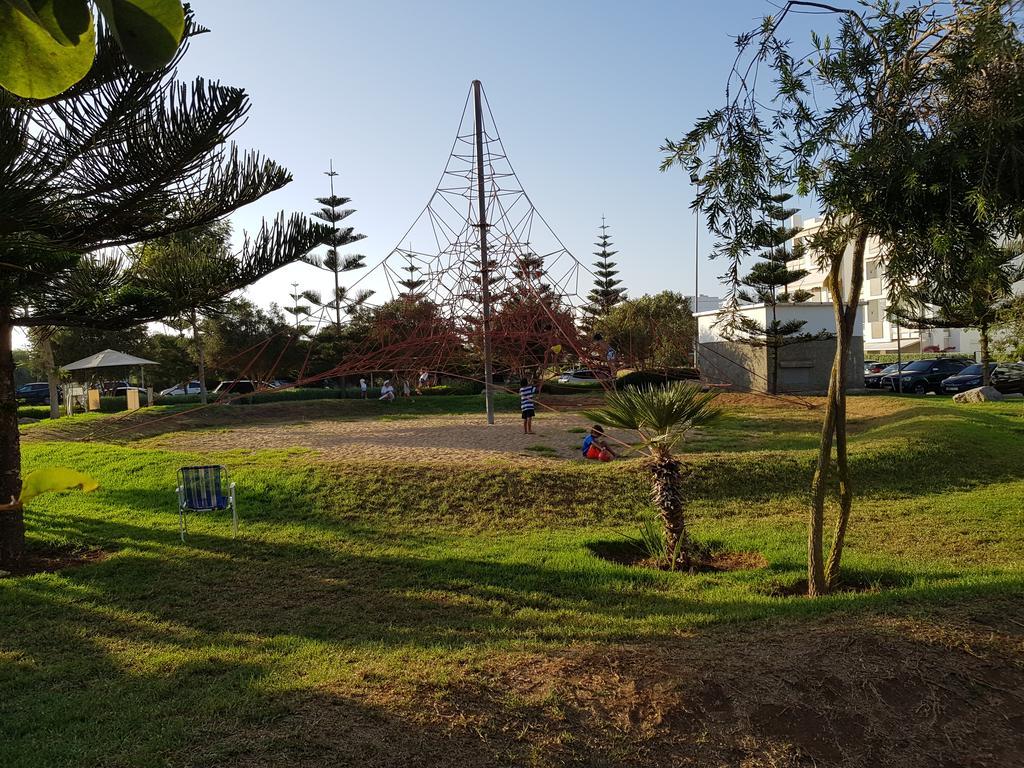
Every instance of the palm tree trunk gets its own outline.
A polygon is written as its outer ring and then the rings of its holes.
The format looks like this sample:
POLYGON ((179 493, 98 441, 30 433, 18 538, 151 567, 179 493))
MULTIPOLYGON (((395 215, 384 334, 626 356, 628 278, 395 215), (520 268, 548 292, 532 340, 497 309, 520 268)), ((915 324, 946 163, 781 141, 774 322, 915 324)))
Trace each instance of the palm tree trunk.
POLYGON ((649 467, 652 474, 652 501, 658 510, 664 526, 667 553, 672 571, 676 566, 676 553, 678 553, 687 569, 691 567, 690 546, 686 526, 684 502, 682 492, 681 464, 670 452, 655 448, 649 467))
POLYGON ((979 328, 980 336, 980 347, 982 371, 982 384, 987 387, 991 385, 991 377, 989 369, 990 354, 989 349, 989 329, 988 325, 983 325, 979 328))
POLYGON ((205 358, 205 353, 199 336, 197 312, 193 309, 191 312, 191 323, 193 334, 193 342, 196 352, 196 358, 200 388, 201 403, 204 405, 208 403, 208 395, 206 385, 205 358))
POLYGON ((0 306, 0 569, 6 570, 21 559, 25 544, 23 515, 21 505, 17 502, 21 489, 21 472, 20 440, 14 378, 15 367, 12 351, 12 336, 13 326, 10 321, 10 309, 0 306))

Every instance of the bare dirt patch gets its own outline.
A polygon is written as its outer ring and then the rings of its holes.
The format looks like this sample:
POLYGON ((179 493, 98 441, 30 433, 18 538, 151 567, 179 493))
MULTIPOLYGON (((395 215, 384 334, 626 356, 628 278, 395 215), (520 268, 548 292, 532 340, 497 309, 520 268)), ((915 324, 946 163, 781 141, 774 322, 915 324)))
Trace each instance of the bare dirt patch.
MULTIPOLYGON (((769 561, 759 552, 738 552, 710 549, 697 545, 691 557, 691 572, 718 572, 742 570, 751 570, 766 567, 769 561)), ((661 570, 669 570, 668 564, 650 557, 641 547, 630 541, 600 541, 589 545, 590 550, 598 557, 616 563, 633 567, 661 570)), ((683 567, 678 565, 677 570, 683 567)))
POLYGON ((231 758, 218 764, 234 766, 408 765, 413 766, 739 766, 746 768, 982 768, 1016 768, 1024 763, 1024 622, 1024 609, 1005 602, 935 618, 844 617, 778 626, 756 623, 646 643, 516 652, 480 660, 445 662, 444 682, 413 679, 399 684, 369 678, 357 686, 341 681, 275 702, 275 717, 259 728, 227 736, 231 758))
MULTIPOLYGON (((568 433, 568 429, 587 425, 581 417, 569 412, 542 412, 534 422, 534 434, 524 435, 519 414, 496 414, 496 424, 489 426, 481 415, 427 416, 412 418, 348 421, 327 419, 291 424, 261 424, 225 426, 216 430, 178 432, 146 440, 147 446, 192 451, 260 450, 278 448, 307 448, 325 459, 403 463, 416 462, 438 463, 467 462, 475 463, 490 459, 526 463, 550 460, 582 459, 578 448, 583 435, 568 433), (540 457, 537 446, 547 447, 540 457)), ((633 438, 626 433, 608 430, 610 440, 625 444, 633 438)))
POLYGON ((32 550, 27 551, 18 564, 7 570, 0 571, 0 578, 11 578, 43 573, 55 573, 74 568, 90 563, 99 562, 108 557, 109 553, 101 549, 85 549, 70 547, 51 547, 32 550))

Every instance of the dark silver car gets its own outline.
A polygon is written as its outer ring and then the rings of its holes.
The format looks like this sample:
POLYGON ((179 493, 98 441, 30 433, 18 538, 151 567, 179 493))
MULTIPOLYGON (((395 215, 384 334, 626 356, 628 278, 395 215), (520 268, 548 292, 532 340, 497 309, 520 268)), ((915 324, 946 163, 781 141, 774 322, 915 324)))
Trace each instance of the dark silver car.
MULTIPOLYGON (((49 386, 47 382, 31 382, 18 387, 15 392, 15 399, 17 403, 28 405, 50 405, 49 386)), ((58 400, 62 399, 62 391, 58 386, 58 400)))
MULTIPOLYGON (((1024 363, 1002 364, 991 362, 989 365, 991 386, 1003 394, 1017 393, 1024 393, 1024 363)), ((967 367, 955 375, 944 379, 941 383, 941 391, 946 394, 955 394, 982 386, 982 364, 975 364, 967 367)))

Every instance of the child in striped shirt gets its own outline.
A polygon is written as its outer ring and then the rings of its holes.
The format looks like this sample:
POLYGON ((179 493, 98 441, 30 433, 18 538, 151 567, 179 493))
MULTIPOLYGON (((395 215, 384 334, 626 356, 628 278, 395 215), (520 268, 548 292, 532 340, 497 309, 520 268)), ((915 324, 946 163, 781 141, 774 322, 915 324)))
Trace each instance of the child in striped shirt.
POLYGON ((536 387, 530 384, 524 377, 520 382, 519 394, 521 403, 521 412, 523 423, 524 434, 533 434, 532 429, 532 421, 535 415, 534 398, 536 391, 536 387))

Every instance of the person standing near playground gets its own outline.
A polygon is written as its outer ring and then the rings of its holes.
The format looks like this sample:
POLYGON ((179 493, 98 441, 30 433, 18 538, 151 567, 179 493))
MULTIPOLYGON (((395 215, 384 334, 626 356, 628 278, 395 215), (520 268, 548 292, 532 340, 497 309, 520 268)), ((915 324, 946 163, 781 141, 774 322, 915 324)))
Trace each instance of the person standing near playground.
POLYGON ((530 383, 525 378, 521 378, 519 392, 521 404, 521 414, 523 422, 523 428, 524 434, 533 434, 532 429, 532 421, 535 415, 535 407, 534 398, 536 394, 536 387, 530 383))
POLYGON ((402 393, 404 398, 411 398, 410 382, 407 376, 403 377, 402 384, 402 393))
POLYGON ((368 391, 367 382, 365 378, 360 378, 359 383, 360 391, 362 399, 366 399, 368 395, 368 391))

